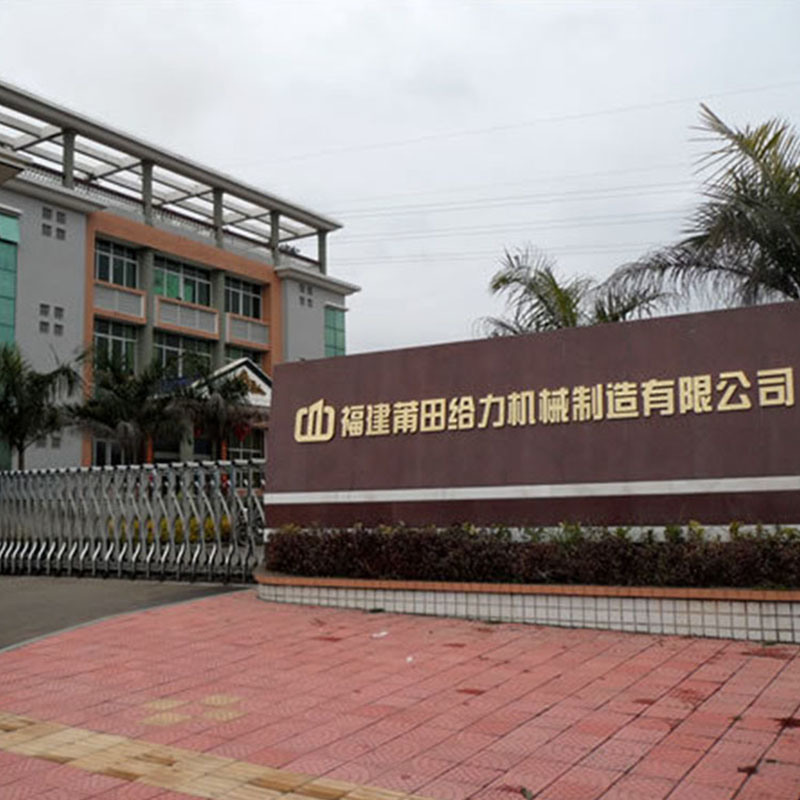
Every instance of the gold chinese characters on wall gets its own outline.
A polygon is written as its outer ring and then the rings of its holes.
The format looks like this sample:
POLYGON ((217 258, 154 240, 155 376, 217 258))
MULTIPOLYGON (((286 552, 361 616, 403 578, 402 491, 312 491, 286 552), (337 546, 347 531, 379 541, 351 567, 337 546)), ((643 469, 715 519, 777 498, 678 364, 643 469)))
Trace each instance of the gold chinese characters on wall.
POLYGON ((715 378, 711 373, 640 381, 623 381, 539 389, 527 388, 505 394, 466 395, 344 405, 338 410, 321 399, 295 411, 294 440, 299 443, 318 443, 331 441, 338 434, 340 438, 351 438, 425 434, 452 431, 482 430, 537 425, 557 425, 634 419, 749 411, 754 408, 785 408, 795 406, 793 366, 757 370, 754 377, 743 370, 722 371, 715 378))

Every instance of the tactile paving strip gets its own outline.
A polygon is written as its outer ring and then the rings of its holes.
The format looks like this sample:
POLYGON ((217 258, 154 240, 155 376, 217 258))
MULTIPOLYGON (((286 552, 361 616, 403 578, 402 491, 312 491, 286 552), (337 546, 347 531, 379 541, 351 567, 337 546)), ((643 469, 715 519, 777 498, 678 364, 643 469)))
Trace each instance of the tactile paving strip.
MULTIPOLYGON (((325 779, 197 752, 50 722, 43 722, 19 715, 0 712, 0 750, 65 765, 88 772, 204 798, 220 798, 224 800, 380 800, 426 800, 419 796, 341 781, 325 779)), ((223 705, 229 702, 225 699, 211 705, 223 705)))

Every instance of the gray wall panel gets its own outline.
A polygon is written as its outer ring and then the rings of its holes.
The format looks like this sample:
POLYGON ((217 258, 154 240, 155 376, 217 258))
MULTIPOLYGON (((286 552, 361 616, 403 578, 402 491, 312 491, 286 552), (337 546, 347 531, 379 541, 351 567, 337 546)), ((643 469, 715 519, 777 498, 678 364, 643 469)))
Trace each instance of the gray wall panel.
POLYGON ((312 360, 325 357, 325 306, 330 305, 345 309, 346 305, 344 296, 314 285, 308 295, 309 284, 302 284, 305 290, 301 293, 301 283, 295 280, 284 278, 282 284, 283 317, 284 323, 284 361, 312 360))
MULTIPOLYGON (((85 264, 86 216, 82 213, 12 191, 0 187, 0 202, 20 210, 20 241, 18 251, 18 279, 16 305, 16 340, 23 354, 36 369, 44 371, 54 368, 56 360, 67 361, 82 350, 85 307, 85 264), (42 224, 51 225, 51 236, 45 236, 42 232, 42 224), (63 319, 55 319, 55 307, 63 308, 63 319), (65 231, 65 240, 56 239, 57 227, 65 231), (45 206, 53 211, 50 219, 42 218, 45 206), (46 317, 40 313, 42 303, 50 307, 46 317), (55 335, 56 324, 64 326, 62 335, 55 335), (65 214, 64 224, 57 221, 58 211, 65 214), (48 332, 40 331, 40 323, 47 323, 48 332)), ((81 463, 81 435, 65 429, 59 447, 52 447, 49 440, 46 447, 31 446, 26 453, 26 466, 33 468, 52 466, 73 466, 81 463)))

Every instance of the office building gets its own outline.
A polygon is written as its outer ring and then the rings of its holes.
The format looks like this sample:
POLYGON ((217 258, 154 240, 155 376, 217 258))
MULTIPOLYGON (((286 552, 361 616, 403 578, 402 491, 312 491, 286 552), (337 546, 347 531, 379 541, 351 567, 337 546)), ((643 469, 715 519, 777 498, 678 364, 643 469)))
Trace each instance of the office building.
MULTIPOLYGON (((246 356, 255 366, 253 380, 269 375, 280 361, 320 358, 344 353, 346 297, 359 288, 328 274, 328 236, 341 226, 333 220, 0 81, 0 342, 16 342, 34 368, 44 371, 86 349, 122 358, 138 371, 154 357, 180 372, 189 355, 215 370, 246 356)), ((25 463, 30 467, 102 464, 113 460, 112 445, 67 428, 28 449, 25 463)), ((263 433, 256 430, 233 456, 263 454, 263 433)), ((184 452, 161 452, 160 458, 186 457, 184 452)), ((9 454, 5 451, 0 467, 9 466, 9 454)))

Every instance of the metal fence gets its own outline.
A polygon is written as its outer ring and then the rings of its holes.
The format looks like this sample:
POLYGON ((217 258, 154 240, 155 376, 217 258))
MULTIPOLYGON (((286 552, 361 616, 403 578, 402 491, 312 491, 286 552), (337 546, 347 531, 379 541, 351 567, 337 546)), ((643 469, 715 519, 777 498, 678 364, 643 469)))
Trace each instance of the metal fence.
POLYGON ((260 557, 264 516, 260 490, 264 460, 135 466, 82 468, 0 472, 0 574, 47 574, 248 581, 260 557))

